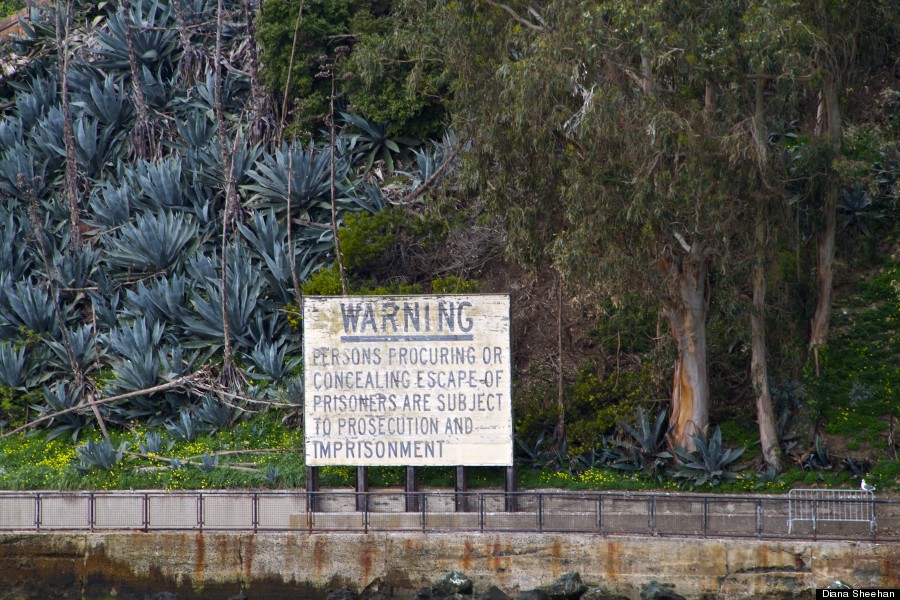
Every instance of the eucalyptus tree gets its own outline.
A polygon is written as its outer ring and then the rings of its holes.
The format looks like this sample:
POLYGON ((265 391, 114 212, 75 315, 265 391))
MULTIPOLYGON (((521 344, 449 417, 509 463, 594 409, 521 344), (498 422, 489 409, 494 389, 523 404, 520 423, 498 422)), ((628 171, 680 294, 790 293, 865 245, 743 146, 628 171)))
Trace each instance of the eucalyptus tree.
MULTIPOLYGON (((550 257, 570 282, 579 284, 586 294, 615 301, 636 295, 663 312, 676 346, 670 413, 671 444, 692 449, 694 436, 707 429, 710 402, 706 325, 713 288, 711 278, 726 279, 736 242, 753 212, 750 192, 759 182, 733 149, 736 131, 745 149, 751 136, 740 130, 747 122, 746 79, 733 48, 740 31, 743 5, 735 3, 646 2, 548 2, 538 9, 524 2, 442 3, 418 23, 440 24, 445 40, 445 68, 456 78, 451 106, 456 127, 474 143, 467 157, 467 177, 506 219, 512 251, 527 262, 550 257)), ((408 16, 420 5, 410 1, 408 16)))
POLYGON ((824 150, 818 172, 810 175, 824 179, 824 184, 814 191, 812 200, 819 213, 816 243, 816 308, 811 322, 810 347, 813 352, 817 374, 819 370, 818 350, 827 343, 831 313, 838 208, 842 186, 850 182, 843 181, 840 167, 844 152, 844 111, 841 106, 845 89, 855 82, 861 85, 871 70, 881 67, 894 68, 896 63, 896 50, 900 29, 896 17, 897 5, 890 0, 855 0, 850 2, 833 0, 817 0, 802 4, 804 24, 814 35, 813 47, 809 57, 809 74, 818 94, 815 134, 824 150))

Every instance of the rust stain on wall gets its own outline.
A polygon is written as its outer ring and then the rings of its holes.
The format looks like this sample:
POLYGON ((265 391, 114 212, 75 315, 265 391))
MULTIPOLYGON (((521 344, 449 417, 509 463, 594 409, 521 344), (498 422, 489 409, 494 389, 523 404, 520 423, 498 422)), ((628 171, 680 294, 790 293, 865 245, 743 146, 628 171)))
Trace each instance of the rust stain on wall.
POLYGON ((373 555, 377 550, 373 546, 371 539, 365 539, 361 546, 361 550, 360 565, 363 571, 363 580, 367 582, 371 580, 371 575, 373 560, 373 555))
POLYGON ((463 570, 467 570, 471 568, 471 561, 472 557, 473 545, 470 541, 466 540, 464 546, 464 550, 462 558, 462 566, 463 570))
POLYGON ((559 540, 557 538, 551 546, 551 572, 553 577, 557 577, 561 574, 562 552, 562 546, 559 540))
POLYGON ((606 545, 607 549, 606 566, 607 577, 612 582, 618 581, 622 568, 622 559, 621 552, 622 552, 620 543, 616 541, 609 541, 606 545))
POLYGON ((203 586, 202 585, 205 579, 205 567, 206 559, 205 536, 202 532, 195 535, 196 545, 196 553, 194 566, 193 581, 195 585, 203 586))
POLYGON ((241 576, 244 583, 250 582, 251 578, 253 560, 255 548, 254 545, 254 536, 250 535, 242 536, 240 541, 241 545, 241 576))
POLYGON ((317 577, 321 576, 322 572, 326 566, 325 546, 327 542, 327 539, 319 536, 316 536, 313 548, 313 566, 314 572, 317 577))
POLYGON ((884 559, 882 569, 885 576, 885 587, 895 588, 900 587, 900 557, 896 556, 892 556, 884 559))

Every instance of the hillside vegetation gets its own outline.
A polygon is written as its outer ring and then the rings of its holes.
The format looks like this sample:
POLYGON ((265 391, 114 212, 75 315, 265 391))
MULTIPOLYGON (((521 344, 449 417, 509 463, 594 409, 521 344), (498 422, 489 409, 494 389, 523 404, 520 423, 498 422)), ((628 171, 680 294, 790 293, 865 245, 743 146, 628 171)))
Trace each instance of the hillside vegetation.
MULTIPOLYGON (((863 475, 884 490, 897 486, 900 406, 900 256, 897 189, 900 31, 888 0, 862 3, 656 2, 515 3, 322 0, 129 0, 105 3, 49 3, 21 23, 25 35, 0 45, 0 488, 303 486, 300 302, 307 295, 500 292, 512 294, 517 457, 527 484, 632 489, 651 486, 780 491, 798 483, 856 486, 863 475)), ((374 470, 376 484, 401 484, 399 468, 374 470)), ((350 483, 350 469, 329 469, 322 476, 333 485, 350 483)), ((498 474, 476 471, 473 482, 496 483, 498 474)), ((450 471, 435 469, 425 478, 446 483, 450 471)))

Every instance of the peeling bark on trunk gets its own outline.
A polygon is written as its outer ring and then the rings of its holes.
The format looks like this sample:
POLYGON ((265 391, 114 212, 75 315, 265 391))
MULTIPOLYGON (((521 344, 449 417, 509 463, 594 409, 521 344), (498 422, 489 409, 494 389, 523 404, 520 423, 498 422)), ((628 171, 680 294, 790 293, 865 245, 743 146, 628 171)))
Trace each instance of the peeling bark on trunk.
MULTIPOLYGON (((811 323, 810 344, 815 363, 816 375, 820 374, 818 350, 827 343, 832 301, 833 273, 835 254, 835 242, 837 227, 837 213, 839 198, 838 182, 834 176, 829 176, 826 186, 824 208, 824 226, 817 237, 817 263, 816 280, 818 293, 815 313, 811 323)), ((822 96, 828 120, 828 137, 837 154, 840 150, 842 131, 840 110, 838 97, 837 82, 833 77, 829 77, 823 86, 822 96)))
MULTIPOLYGON (((768 226, 766 197, 755 198, 756 208, 753 242, 754 259, 752 273, 752 304, 750 314, 751 344, 751 379, 756 400, 757 418, 763 459, 768 469, 779 472, 781 468, 780 448, 777 436, 768 381, 765 312, 766 282, 765 275, 766 249, 768 245, 768 226)), ((752 135, 759 165, 761 187, 767 187, 765 177, 768 160, 764 111, 764 81, 761 77, 756 80, 755 89, 755 104, 752 135)))
POLYGON ((672 392, 672 409, 670 417, 670 443, 694 451, 696 447, 692 436, 706 429, 708 424, 709 404, 709 391, 707 367, 707 345, 705 328, 709 302, 708 271, 708 259, 698 244, 694 244, 683 259, 674 261, 669 272, 669 295, 665 309, 678 350, 672 392))
POLYGON ((754 241, 755 251, 753 274, 753 286, 752 307, 750 316, 751 326, 751 377, 755 394, 762 456, 767 468, 780 472, 782 468, 779 443, 775 427, 771 396, 768 383, 765 317, 765 297, 766 293, 765 270, 765 250, 767 242, 767 227, 764 207, 761 202, 757 210, 754 241))

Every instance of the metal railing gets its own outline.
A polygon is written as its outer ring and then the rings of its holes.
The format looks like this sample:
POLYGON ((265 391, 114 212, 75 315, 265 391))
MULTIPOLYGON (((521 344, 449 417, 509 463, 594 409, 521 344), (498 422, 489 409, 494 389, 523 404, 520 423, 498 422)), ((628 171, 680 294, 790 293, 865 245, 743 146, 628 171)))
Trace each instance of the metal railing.
POLYGON ((803 521, 810 521, 814 532, 818 529, 818 524, 823 521, 848 522, 860 522, 868 524, 873 531, 876 527, 876 511, 874 495, 871 491, 859 490, 803 489, 791 489, 788 495, 789 502, 788 509, 788 531, 791 532, 794 524, 803 521))
MULTIPOLYGON (((303 491, 270 491, 0 492, 0 531, 120 531, 124 530, 165 531, 181 530, 347 532, 402 531, 413 532, 540 532, 651 535, 900 541, 900 500, 871 500, 872 520, 795 520, 790 496, 733 496, 690 494, 528 491, 510 494, 500 491, 454 492, 416 491, 413 504, 404 492, 303 491), (361 496, 363 510, 357 510, 357 499, 361 496), (872 527, 877 512, 878 524, 872 527)), ((859 499, 828 498, 831 511, 844 504, 849 512, 859 499)), ((813 510, 823 500, 812 498, 813 510)))

